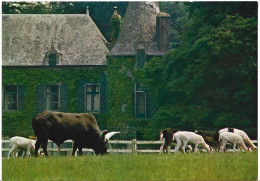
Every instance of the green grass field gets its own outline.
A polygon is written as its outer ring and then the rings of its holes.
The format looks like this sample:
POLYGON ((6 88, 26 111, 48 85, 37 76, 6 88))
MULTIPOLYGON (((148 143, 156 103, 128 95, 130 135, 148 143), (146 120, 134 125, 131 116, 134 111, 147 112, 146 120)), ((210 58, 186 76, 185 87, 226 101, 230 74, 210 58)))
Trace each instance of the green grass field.
POLYGON ((135 155, 117 155, 117 154, 102 156, 62 157, 36 158, 9 159, 3 158, 2 161, 2 176, 3 180, 257 180, 257 152, 252 153, 215 153, 209 154, 205 153, 201 154, 179 154, 161 155, 157 154, 135 155))

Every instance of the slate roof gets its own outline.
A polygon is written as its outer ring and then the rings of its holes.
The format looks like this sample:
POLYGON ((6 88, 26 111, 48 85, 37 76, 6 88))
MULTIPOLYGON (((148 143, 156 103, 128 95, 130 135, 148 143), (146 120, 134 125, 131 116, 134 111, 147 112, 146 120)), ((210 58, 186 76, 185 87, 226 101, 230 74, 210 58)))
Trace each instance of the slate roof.
POLYGON ((145 49, 146 55, 161 55, 164 53, 159 51, 157 46, 156 39, 156 14, 160 13, 159 6, 157 2, 146 2, 140 1, 138 2, 129 2, 128 5, 125 16, 117 41, 113 47, 107 55, 108 56, 135 56, 137 47, 141 47, 145 49))
POLYGON ((86 14, 71 14, 67 15, 33 14, 8 14, 2 15, 2 66, 41 66, 45 65, 48 66, 48 54, 55 51, 59 56, 58 65, 107 65, 106 56, 108 50, 105 39, 91 18, 91 17, 86 14))

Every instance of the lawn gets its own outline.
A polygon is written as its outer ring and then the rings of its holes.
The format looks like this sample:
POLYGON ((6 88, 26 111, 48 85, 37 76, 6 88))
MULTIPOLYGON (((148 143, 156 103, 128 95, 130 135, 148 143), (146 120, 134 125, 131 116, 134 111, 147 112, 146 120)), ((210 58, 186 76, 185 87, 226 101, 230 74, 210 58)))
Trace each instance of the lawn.
POLYGON ((37 158, 7 159, 3 157, 2 164, 2 176, 3 180, 257 180, 257 152, 252 153, 215 153, 209 154, 205 153, 199 154, 176 154, 164 155, 156 154, 134 155, 129 154, 125 155, 120 155, 116 154, 103 156, 62 157, 37 158))

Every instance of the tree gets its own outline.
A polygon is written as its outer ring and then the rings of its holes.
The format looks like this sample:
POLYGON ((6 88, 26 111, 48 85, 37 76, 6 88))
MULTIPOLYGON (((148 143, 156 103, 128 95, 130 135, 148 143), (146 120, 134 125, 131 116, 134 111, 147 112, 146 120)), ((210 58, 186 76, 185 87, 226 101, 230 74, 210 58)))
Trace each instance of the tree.
MULTIPOLYGON (((160 127, 175 127, 186 130, 201 127, 205 129, 218 129, 225 126, 231 126, 243 129, 248 128, 254 128, 257 123, 257 17, 257 7, 256 2, 197 2, 193 3, 186 3, 188 14, 178 32, 180 38, 180 42, 176 48, 168 52, 164 58, 163 66, 157 68, 163 72, 156 84, 151 84, 147 81, 148 86, 155 86, 154 90, 159 90, 154 103, 157 107, 151 125, 155 124, 160 127)), ((157 74, 156 70, 148 71, 147 76, 148 81, 157 74)))

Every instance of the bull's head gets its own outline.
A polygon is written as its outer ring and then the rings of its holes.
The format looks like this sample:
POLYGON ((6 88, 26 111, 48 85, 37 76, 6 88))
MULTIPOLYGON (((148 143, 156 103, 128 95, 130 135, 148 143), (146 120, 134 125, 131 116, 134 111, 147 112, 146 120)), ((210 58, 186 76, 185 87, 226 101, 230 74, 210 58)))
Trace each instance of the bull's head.
POLYGON ((103 154, 107 153, 107 144, 110 138, 116 134, 118 134, 121 132, 109 132, 108 134, 107 130, 105 130, 101 132, 100 139, 100 144, 98 144, 94 151, 95 151, 96 154, 103 154))

